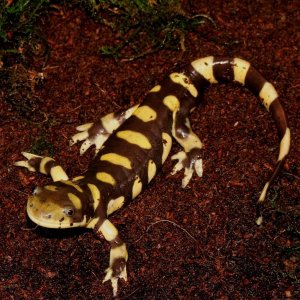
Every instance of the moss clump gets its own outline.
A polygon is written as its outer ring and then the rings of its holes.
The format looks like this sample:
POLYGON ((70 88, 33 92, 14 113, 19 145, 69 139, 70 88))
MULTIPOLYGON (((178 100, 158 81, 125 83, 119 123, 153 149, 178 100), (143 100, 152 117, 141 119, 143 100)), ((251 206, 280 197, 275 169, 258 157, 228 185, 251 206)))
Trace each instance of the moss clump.
POLYGON ((50 1, 48 0, 9 0, 5 1, 1 1, 0 6, 0 53, 3 54, 9 53, 22 54, 20 47, 24 41, 29 40, 31 35, 34 30, 35 24, 37 18, 40 14, 48 5, 50 1))
POLYGON ((90 0, 88 1, 80 1, 81 5, 88 9, 96 19, 104 23, 113 29, 119 31, 119 37, 115 44, 106 46, 100 49, 101 54, 116 57, 126 58, 131 60, 162 49, 181 50, 185 51, 185 45, 184 41, 186 32, 194 30, 198 26, 208 21, 215 26, 214 21, 209 17, 205 15, 199 15, 189 16, 183 9, 179 0, 163 0, 159 1, 141 0, 136 0, 132 1, 126 0, 121 1, 111 0, 104 0, 100 1, 90 0), (126 51, 127 55, 122 54, 123 49, 126 51))

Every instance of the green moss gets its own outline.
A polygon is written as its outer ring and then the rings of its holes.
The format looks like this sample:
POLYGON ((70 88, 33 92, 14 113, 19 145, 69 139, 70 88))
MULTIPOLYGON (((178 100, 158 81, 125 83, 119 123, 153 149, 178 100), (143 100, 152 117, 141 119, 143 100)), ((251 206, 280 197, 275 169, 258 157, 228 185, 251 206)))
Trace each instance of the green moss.
MULTIPOLYGON (((86 9, 96 20, 109 26, 114 30, 119 32, 119 38, 114 44, 106 46, 100 49, 101 54, 116 57, 124 57, 121 50, 126 50, 127 55, 126 58, 133 59, 161 49, 185 50, 185 46, 184 42, 186 33, 195 29, 200 25, 208 21, 215 26, 214 21, 209 17, 205 15, 199 15, 189 16, 184 10, 179 0, 97 0, 74 0, 63 2, 71 8, 75 6, 80 6, 86 9)), ((49 4, 61 3, 60 1, 40 0, 9 0, 0 2, 0 61, 1 55, 12 54, 22 55, 22 46, 27 45, 30 47, 30 42, 32 36, 36 36, 36 28, 35 26, 38 16, 49 8, 49 4)))
POLYGON ((51 157, 55 156, 54 155, 54 148, 53 144, 43 137, 41 137, 33 142, 31 148, 29 152, 32 153, 39 155, 45 155, 51 157))
POLYGON ((9 1, 1 1, 0 8, 0 53, 20 53, 19 48, 23 41, 29 39, 31 34, 33 31, 35 22, 37 18, 50 1, 48 0, 13 0, 9 1))
POLYGON ((100 1, 90 0, 88 1, 80 1, 81 4, 90 11, 95 18, 119 32, 119 39, 112 45, 106 45, 100 49, 101 55, 126 58, 131 60, 162 49, 179 50, 185 51, 185 34, 196 29, 200 25, 208 21, 214 26, 216 26, 213 20, 209 17, 205 15, 199 15, 189 16, 183 9, 179 0, 164 0, 158 1, 136 0, 132 1, 126 0, 121 1, 111 0, 104 0, 100 1), (126 55, 122 54, 122 50, 126 50, 126 55))

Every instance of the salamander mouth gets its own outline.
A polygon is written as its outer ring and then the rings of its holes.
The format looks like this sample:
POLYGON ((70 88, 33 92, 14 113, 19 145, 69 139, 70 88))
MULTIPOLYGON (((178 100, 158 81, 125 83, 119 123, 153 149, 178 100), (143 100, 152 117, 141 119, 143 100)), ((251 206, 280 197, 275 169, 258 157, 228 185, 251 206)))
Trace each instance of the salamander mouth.
POLYGON ((67 223, 65 224, 61 222, 56 222, 52 220, 51 221, 52 215, 51 213, 44 213, 35 207, 30 198, 29 199, 27 205, 27 214, 30 219, 36 224, 43 227, 50 228, 62 228, 69 227, 67 223))
POLYGON ((36 224, 42 227, 57 229, 71 228, 76 227, 81 227, 85 226, 86 222, 86 218, 84 218, 82 222, 73 222, 70 220, 68 220, 64 217, 60 218, 60 220, 51 220, 53 214, 49 213, 44 213, 40 211, 37 210, 34 205, 30 199, 29 200, 27 204, 27 214, 30 219, 36 224))
POLYGON ((59 226, 59 222, 57 225, 55 222, 51 221, 51 216, 50 214, 42 216, 43 215, 39 212, 38 211, 31 202, 30 199, 27 204, 27 214, 30 219, 36 224, 43 227, 50 228, 58 228, 59 226))

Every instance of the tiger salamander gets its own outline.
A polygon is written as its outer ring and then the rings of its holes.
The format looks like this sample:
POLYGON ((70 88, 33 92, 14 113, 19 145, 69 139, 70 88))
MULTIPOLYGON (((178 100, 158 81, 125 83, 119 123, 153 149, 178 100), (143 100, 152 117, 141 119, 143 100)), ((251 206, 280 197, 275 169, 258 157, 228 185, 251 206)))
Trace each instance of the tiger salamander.
MULTIPOLYGON (((160 169, 170 152, 173 137, 184 149, 171 157, 177 161, 172 174, 184 169, 184 176, 182 180, 182 188, 188 184, 194 172, 200 177, 202 176, 201 141, 192 129, 188 118, 189 114, 196 106, 202 92, 210 84, 234 81, 248 88, 261 99, 262 103, 274 118, 280 139, 279 156, 272 175, 263 188, 258 201, 258 207, 264 202, 270 184, 278 172, 290 149, 290 132, 286 116, 275 89, 250 63, 242 59, 210 56, 194 61, 182 71, 172 73, 160 84, 150 90, 141 104, 132 107, 123 112, 108 114, 95 123, 89 123, 77 127, 78 133, 72 137, 71 144, 83 141, 80 150, 81 155, 91 146, 95 144, 97 153, 89 168, 83 175, 70 179, 64 170, 54 159, 23 152, 26 160, 16 162, 17 166, 25 167, 31 171, 38 171, 52 177, 53 183, 36 188, 28 200, 27 211, 29 218, 38 225, 49 228, 57 228, 84 227, 93 229, 97 233, 101 233, 111 246, 109 264, 104 281, 111 281, 114 295, 117 294, 118 279, 127 279, 126 264, 128 257, 126 246, 114 225, 107 217, 139 195, 160 169)), ((257 225, 263 221, 258 208, 257 225)))

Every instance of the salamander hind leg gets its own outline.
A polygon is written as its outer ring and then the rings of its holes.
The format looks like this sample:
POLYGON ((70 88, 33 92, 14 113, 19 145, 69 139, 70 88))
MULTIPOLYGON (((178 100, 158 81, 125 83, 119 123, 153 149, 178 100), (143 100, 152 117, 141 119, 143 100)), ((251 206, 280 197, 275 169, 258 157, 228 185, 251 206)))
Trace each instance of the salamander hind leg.
POLYGON ((136 105, 126 110, 116 113, 111 113, 103 117, 99 121, 92 123, 88 123, 81 125, 76 128, 79 132, 71 137, 70 144, 71 146, 78 142, 84 141, 83 142, 80 148, 80 155, 84 154, 92 145, 96 145, 96 153, 98 152, 104 143, 113 132, 121 126, 124 122, 126 120, 131 116, 133 112, 137 109, 138 105, 136 105))
POLYGON ((57 163, 53 158, 40 156, 26 152, 22 152, 22 155, 28 160, 19 161, 15 162, 14 166, 24 167, 28 169, 29 171, 34 172, 39 172, 46 175, 50 175, 52 177, 53 181, 68 180, 69 178, 68 176, 61 166, 57 164, 57 163))
POLYGON ((182 180, 182 187, 186 187, 195 171, 198 176, 202 177, 203 170, 202 163, 201 154, 201 150, 203 146, 199 138, 193 131, 191 128, 190 123, 188 118, 184 116, 179 111, 173 114, 173 125, 172 132, 173 136, 177 141, 184 149, 184 151, 181 151, 171 157, 172 160, 178 160, 171 174, 174 174, 183 169, 184 169, 184 177, 182 180))

